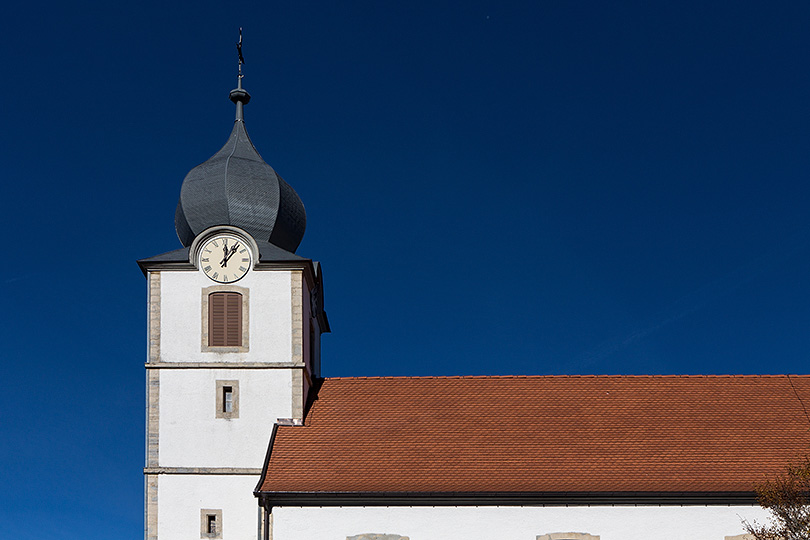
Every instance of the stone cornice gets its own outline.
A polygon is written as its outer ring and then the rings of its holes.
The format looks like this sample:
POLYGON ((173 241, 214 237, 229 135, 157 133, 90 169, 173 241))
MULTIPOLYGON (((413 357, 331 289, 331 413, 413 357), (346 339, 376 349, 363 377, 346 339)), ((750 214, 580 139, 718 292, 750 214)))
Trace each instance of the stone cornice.
POLYGON ((306 369, 305 363, 281 362, 269 362, 265 363, 259 362, 157 362, 153 363, 145 363, 146 369, 306 369))
POLYGON ((240 475, 257 476, 261 473, 262 469, 258 468, 222 467, 147 467, 143 469, 144 474, 170 474, 193 475, 240 475))

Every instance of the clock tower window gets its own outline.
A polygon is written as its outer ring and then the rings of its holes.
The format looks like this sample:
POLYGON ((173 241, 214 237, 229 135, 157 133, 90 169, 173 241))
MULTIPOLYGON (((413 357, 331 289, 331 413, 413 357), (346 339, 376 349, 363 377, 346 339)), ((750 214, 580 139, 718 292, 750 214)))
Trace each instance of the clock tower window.
POLYGON ((208 319, 209 325, 208 334, 210 347, 242 347, 242 295, 234 292, 216 292, 210 294, 208 303, 209 309, 208 319))
POLYGON ((201 509, 201 525, 200 538, 213 538, 217 539, 222 538, 222 509, 201 509))
POLYGON ((233 419, 239 418, 239 380, 216 380, 216 418, 233 419))
POLYGON ((223 413, 233 413, 233 386, 223 386, 223 413))

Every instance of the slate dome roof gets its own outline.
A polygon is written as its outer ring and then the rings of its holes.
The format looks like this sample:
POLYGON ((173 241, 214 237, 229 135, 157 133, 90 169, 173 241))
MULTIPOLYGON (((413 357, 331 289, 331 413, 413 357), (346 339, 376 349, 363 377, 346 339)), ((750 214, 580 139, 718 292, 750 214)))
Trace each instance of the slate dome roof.
POLYGON ((250 99, 250 95, 242 88, 240 78, 238 88, 231 91, 230 98, 236 105, 236 119, 230 137, 222 148, 208 160, 192 169, 186 176, 183 182, 175 217, 175 225, 178 237, 184 246, 189 246, 197 235, 208 228, 219 225, 231 225, 245 230, 258 241, 266 241, 290 252, 295 252, 303 237, 306 225, 306 215, 302 201, 292 187, 283 180, 262 158, 252 143, 246 130, 243 115, 243 107, 250 99))

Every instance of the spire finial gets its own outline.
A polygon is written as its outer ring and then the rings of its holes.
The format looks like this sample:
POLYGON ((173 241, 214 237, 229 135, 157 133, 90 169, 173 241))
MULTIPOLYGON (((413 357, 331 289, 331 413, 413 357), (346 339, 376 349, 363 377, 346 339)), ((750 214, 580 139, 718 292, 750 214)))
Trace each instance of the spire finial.
POLYGON ((237 88, 231 91, 229 96, 231 101, 236 104, 236 117, 235 121, 240 122, 244 122, 243 113, 243 105, 248 103, 250 99, 250 96, 248 92, 242 88, 242 80, 243 76, 242 69, 242 65, 245 63, 242 52, 242 29, 240 26, 239 31, 239 40, 236 45, 238 56, 238 71, 237 88))
POLYGON ((238 57, 238 87, 241 88, 241 79, 243 78, 242 69, 242 65, 245 63, 242 51, 242 26, 239 29, 239 40, 236 45, 237 49, 238 57))

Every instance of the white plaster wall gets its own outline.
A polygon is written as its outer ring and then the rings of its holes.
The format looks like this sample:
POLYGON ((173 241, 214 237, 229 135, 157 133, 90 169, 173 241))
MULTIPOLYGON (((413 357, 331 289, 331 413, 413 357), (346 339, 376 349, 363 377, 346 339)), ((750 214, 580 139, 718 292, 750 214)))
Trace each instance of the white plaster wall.
POLYGON ((187 540, 200 538, 200 509, 222 509, 222 540, 256 540, 258 531, 258 505, 252 492, 258 481, 258 476, 236 476, 160 475, 158 481, 158 537, 162 540, 187 540))
POLYGON ((216 284, 199 271, 161 271, 161 312, 160 361, 165 362, 291 362, 292 351, 291 272, 279 270, 265 271, 254 270, 232 285, 249 289, 249 352, 235 353, 202 352, 202 289, 216 284))
POLYGON ((273 509, 273 540, 345 540, 347 536, 369 533, 385 533, 406 536, 413 540, 535 540, 537 535, 559 532, 582 532, 600 536, 600 540, 724 540, 725 536, 743 534, 741 518, 764 520, 766 514, 759 506, 614 506, 588 507, 400 507, 277 507, 273 509))
POLYGON ((262 467, 273 425, 278 418, 292 417, 292 378, 290 369, 235 369, 160 369, 159 440, 159 465, 163 467, 241 467, 258 468, 262 467), (216 380, 239 380, 239 417, 231 419, 216 418, 216 380))

